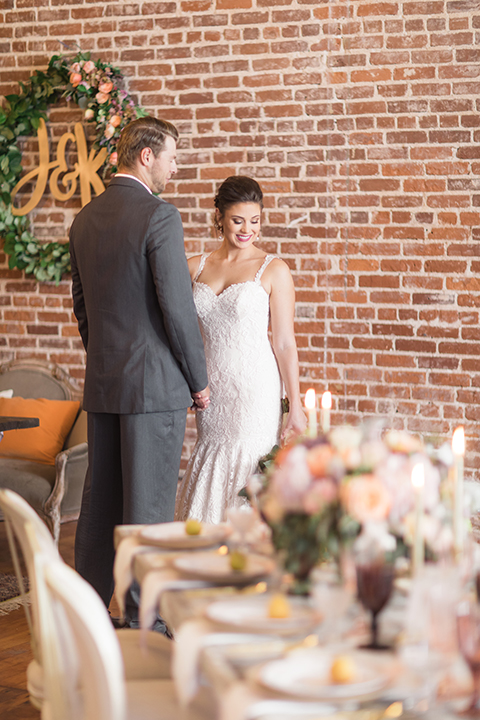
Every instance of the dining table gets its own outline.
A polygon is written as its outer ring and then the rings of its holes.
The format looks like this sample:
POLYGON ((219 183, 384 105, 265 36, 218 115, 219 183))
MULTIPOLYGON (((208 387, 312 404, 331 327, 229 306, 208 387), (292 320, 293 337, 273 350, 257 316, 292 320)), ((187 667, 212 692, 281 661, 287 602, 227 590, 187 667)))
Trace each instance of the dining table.
POLYGON ((391 650, 375 651, 358 648, 368 637, 368 625, 365 614, 354 596, 341 608, 344 597, 327 594, 338 589, 332 567, 319 568, 310 598, 287 598, 290 613, 288 618, 271 618, 268 613, 273 596, 282 595, 282 577, 267 544, 251 553, 250 569, 243 573, 233 571, 228 563, 231 528, 211 542, 187 538, 183 545, 170 542, 172 535, 181 539, 174 527, 183 524, 170 522, 168 531, 160 526, 120 525, 115 528, 116 561, 115 565, 116 593, 120 605, 131 581, 136 579, 141 589, 140 620, 144 630, 151 626, 158 611, 174 634, 173 677, 181 704, 187 706, 201 685, 207 685, 215 697, 219 720, 291 720, 299 718, 342 720, 380 720, 399 717, 407 719, 421 717, 427 720, 454 720, 468 703, 472 687, 470 673, 457 648, 450 646, 440 659, 420 642, 408 644, 405 639, 405 616, 408 610, 411 585, 407 580, 399 584, 381 617, 381 631, 391 650), (354 669, 354 681, 331 681, 334 662, 351 664, 354 669))

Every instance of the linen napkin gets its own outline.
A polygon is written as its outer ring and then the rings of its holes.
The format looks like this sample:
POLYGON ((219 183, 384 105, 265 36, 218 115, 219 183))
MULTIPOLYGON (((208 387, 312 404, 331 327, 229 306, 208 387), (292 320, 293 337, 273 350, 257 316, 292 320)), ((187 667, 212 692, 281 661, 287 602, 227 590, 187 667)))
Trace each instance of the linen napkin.
POLYGON ((183 623, 175 639, 172 662, 172 675, 180 704, 185 707, 194 698, 200 687, 200 654, 205 651, 205 661, 209 660, 208 667, 205 668, 210 683, 219 696, 218 687, 222 690, 231 686, 236 681, 237 675, 233 667, 220 655, 209 653, 217 648, 242 645, 252 646, 252 655, 259 651, 265 653, 265 646, 269 645, 267 652, 277 656, 284 650, 285 640, 274 635, 248 634, 242 632, 218 631, 215 624, 205 619, 194 619, 183 623))
POLYGON ((146 642, 148 631, 155 621, 162 594, 168 590, 184 590, 208 587, 212 586, 209 582, 181 577, 175 569, 170 567, 165 567, 164 569, 148 572, 144 578, 141 585, 141 592, 140 613, 141 643, 146 642))
MULTIPOLYGON (((307 714, 311 717, 314 712, 317 718, 325 717, 329 720, 345 720, 357 717, 356 713, 346 713, 338 712, 334 705, 321 702, 304 701, 300 699, 287 699, 273 698, 266 692, 260 688, 242 681, 238 681, 230 686, 222 695, 219 701, 219 720, 251 720, 262 717, 291 716, 292 720, 307 714)), ((364 716, 358 715, 358 720, 378 720, 383 714, 382 708, 373 715, 364 716)))
POLYGON ((133 563, 134 559, 138 554, 152 551, 152 547, 145 544, 142 540, 139 535, 135 533, 122 539, 117 547, 114 564, 115 596, 120 609, 121 618, 124 618, 125 608, 125 596, 130 586, 134 579, 133 574, 133 563))

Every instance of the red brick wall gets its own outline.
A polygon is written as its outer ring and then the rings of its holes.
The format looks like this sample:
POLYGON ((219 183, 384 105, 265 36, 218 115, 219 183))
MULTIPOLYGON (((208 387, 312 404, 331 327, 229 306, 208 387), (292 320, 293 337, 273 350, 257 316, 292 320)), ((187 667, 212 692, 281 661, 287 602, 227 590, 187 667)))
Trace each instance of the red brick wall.
MULTIPOLYGON (((480 6, 477 0, 438 0, 415 2, 356 0, 186 0, 179 2, 87 2, 67 0, 0 0, 0 93, 16 91, 17 83, 61 50, 60 40, 119 64, 127 78, 127 88, 144 108, 177 124, 181 133, 180 172, 165 196, 178 206, 184 219, 187 253, 197 253, 212 246, 212 199, 217 183, 233 172, 253 175, 261 182, 266 196, 263 232, 263 249, 280 254, 291 266, 297 289, 296 329, 300 354, 302 387, 330 388, 334 396, 334 422, 354 422, 365 416, 384 416, 391 426, 448 437, 457 424, 466 424, 468 466, 473 471, 480 448, 477 431, 480 366, 479 292, 480 188, 480 48, 480 6)), ((83 373, 83 357, 71 312, 69 283, 39 285, 5 269, 0 270, 1 356, 37 355, 55 359, 77 376, 83 373)), ((75 209, 55 207, 46 196, 36 218, 38 236, 64 236, 75 209)))

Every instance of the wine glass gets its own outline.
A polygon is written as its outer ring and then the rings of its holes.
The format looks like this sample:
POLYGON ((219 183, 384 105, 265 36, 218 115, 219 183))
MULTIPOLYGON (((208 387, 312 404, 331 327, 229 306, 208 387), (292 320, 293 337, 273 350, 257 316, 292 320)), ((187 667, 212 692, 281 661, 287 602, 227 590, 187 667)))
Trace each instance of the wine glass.
POLYGON ((470 706, 460 714, 470 717, 475 717, 480 718, 480 708, 479 704, 480 698, 480 606, 471 599, 464 599, 459 604, 457 610, 457 626, 458 638, 460 650, 471 672, 473 681, 473 691, 470 706))
POLYGON ((238 507, 232 507, 227 510, 227 518, 238 535, 239 539, 239 544, 241 548, 247 546, 247 534, 253 529, 257 522, 258 518, 258 514, 252 507, 245 505, 238 507))
POLYGON ((394 572, 394 567, 392 563, 381 557, 369 562, 357 562, 356 566, 357 584, 357 591, 359 599, 364 607, 371 612, 371 639, 370 643, 360 646, 366 649, 383 650, 391 648, 387 645, 381 644, 378 640, 378 627, 377 616, 389 600, 393 588, 394 572))

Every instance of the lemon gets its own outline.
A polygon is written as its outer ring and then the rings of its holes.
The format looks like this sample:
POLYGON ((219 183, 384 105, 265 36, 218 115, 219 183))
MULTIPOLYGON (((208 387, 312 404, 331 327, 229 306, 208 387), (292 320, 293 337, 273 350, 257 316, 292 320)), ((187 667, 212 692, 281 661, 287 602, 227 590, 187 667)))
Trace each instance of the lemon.
POLYGON ((354 678, 356 674, 356 670, 354 661, 350 656, 344 655, 335 657, 332 663, 330 671, 332 682, 340 684, 351 682, 354 678))
POLYGON ((199 535, 201 532, 202 526, 200 521, 193 519, 188 519, 185 524, 185 530, 186 534, 191 535, 199 535))
POLYGON ((241 571, 245 569, 247 561, 247 558, 245 554, 239 551, 233 551, 230 555, 230 566, 232 570, 237 571, 241 571))
POLYGON ((281 619, 288 618, 291 613, 290 605, 286 597, 282 594, 279 593, 272 596, 268 606, 268 615, 270 618, 281 619))

